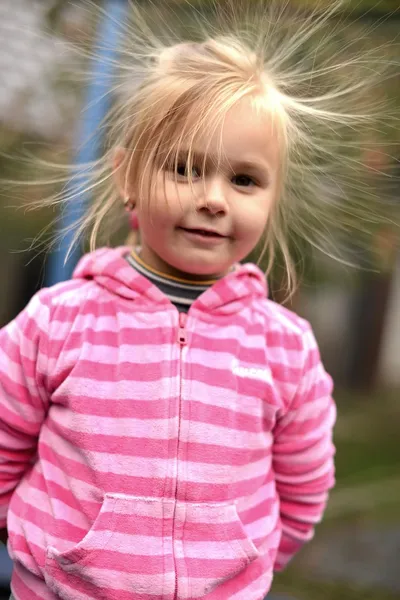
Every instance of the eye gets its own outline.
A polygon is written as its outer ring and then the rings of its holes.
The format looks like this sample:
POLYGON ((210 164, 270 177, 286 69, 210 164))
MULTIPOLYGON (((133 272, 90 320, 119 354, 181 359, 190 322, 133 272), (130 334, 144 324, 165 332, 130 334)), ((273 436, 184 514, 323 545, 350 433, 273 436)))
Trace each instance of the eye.
POLYGON ((244 174, 237 174, 232 177, 232 182, 235 186, 242 187, 251 187, 257 185, 257 183, 254 178, 244 174))
MULTIPOLYGON (((185 161, 180 161, 176 166, 175 171, 176 175, 180 180, 185 179, 189 179, 188 166, 187 162, 185 161)), ((196 165, 192 165, 191 174, 191 179, 197 179, 201 177, 201 171, 196 165)))

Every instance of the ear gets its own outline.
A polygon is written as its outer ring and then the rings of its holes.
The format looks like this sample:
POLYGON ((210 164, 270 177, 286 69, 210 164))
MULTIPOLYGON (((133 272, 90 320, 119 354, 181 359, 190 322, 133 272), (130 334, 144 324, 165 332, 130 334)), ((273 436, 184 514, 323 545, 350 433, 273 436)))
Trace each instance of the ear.
POLYGON ((113 174, 114 180, 121 197, 125 204, 128 200, 132 209, 135 205, 135 200, 127 171, 127 150, 119 146, 114 152, 112 168, 113 166, 113 174))

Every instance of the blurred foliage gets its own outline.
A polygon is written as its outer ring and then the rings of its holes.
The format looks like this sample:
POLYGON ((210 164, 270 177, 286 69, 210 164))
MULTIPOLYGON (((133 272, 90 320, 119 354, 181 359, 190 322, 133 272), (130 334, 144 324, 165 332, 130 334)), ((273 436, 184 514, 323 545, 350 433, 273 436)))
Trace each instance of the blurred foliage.
MULTIPOLYGON (((348 0, 344 3, 343 12, 349 12, 354 15, 358 15, 370 12, 374 15, 379 14, 396 13, 399 9, 399 0, 357 0, 357 3, 352 0, 348 0)), ((295 0, 296 5, 304 6, 317 7, 323 5, 329 5, 331 0, 295 0)))
MULTIPOLYGON (((383 14, 392 13, 396 14, 400 7, 398 0, 358 0, 355 3, 354 0, 345 0, 343 7, 343 12, 351 12, 352 14, 359 15, 369 11, 373 10, 374 14, 379 13, 383 14)), ((296 6, 316 8, 321 7, 328 6, 332 3, 331 0, 291 0, 291 3, 296 6)), ((190 3, 194 6, 211 6, 216 0, 191 0, 190 3)), ((186 4, 188 0, 171 0, 176 4, 186 4)))

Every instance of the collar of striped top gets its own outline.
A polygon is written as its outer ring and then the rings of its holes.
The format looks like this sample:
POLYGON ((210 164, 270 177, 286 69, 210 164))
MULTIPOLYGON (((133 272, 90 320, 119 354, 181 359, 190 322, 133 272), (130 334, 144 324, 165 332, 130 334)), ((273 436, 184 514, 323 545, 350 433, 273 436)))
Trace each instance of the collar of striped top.
POLYGON ((217 281, 217 279, 206 281, 200 283, 164 274, 156 270, 149 266, 140 258, 139 253, 140 249, 138 248, 126 256, 127 260, 130 265, 143 275, 164 293, 180 312, 187 312, 192 304, 197 298, 217 281))
MULTIPOLYGON (((111 294, 126 300, 135 301, 144 310, 157 310, 171 305, 169 298, 149 279, 128 263, 127 258, 133 248, 125 246, 114 248, 100 248, 83 256, 74 271, 73 280, 79 280, 94 281, 99 287, 107 290, 111 294)), ((267 289, 265 276, 257 266, 250 263, 236 265, 235 269, 208 287, 193 303, 191 310, 210 315, 231 315, 249 306, 257 299, 265 299, 267 295, 267 289)))

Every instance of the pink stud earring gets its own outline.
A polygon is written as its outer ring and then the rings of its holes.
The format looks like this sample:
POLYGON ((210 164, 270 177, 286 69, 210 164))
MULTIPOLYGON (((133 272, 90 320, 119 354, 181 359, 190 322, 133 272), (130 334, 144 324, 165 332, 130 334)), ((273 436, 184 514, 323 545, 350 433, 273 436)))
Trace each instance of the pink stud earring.
POLYGON ((139 227, 139 223, 137 213, 135 210, 132 210, 129 216, 129 222, 131 230, 136 231, 138 231, 139 227))

